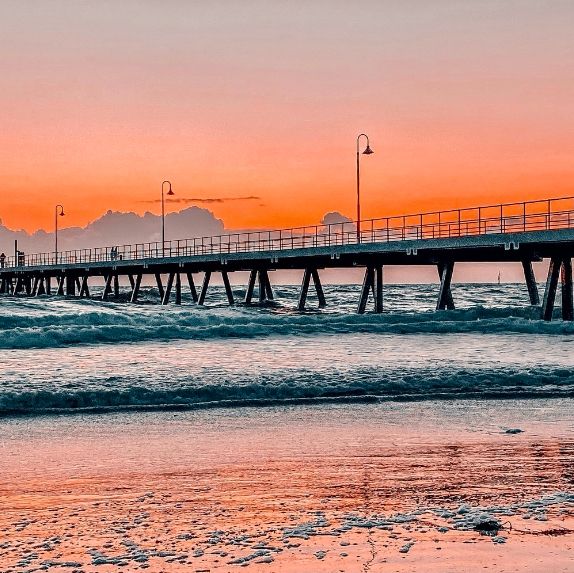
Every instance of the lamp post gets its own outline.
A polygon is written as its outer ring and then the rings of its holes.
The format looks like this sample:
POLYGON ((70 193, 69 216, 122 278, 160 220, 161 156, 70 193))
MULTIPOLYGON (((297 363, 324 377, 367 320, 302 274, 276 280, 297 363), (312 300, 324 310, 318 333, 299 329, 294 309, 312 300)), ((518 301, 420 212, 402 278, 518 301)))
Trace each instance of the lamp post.
POLYGON ((55 206, 55 264, 58 265, 58 217, 65 215, 63 206, 59 204, 55 206))
POLYGON ((357 243, 361 243, 361 233, 360 226, 361 222, 360 201, 360 153, 359 146, 361 137, 366 137, 366 147, 362 153, 362 154, 369 155, 374 153, 369 144, 369 139, 367 135, 362 133, 357 136, 356 165, 356 171, 357 193, 357 243))
POLYGON ((169 196, 175 195, 172 189, 171 181, 166 180, 162 182, 161 191, 162 218, 162 256, 165 256, 165 218, 164 195, 164 184, 168 183, 169 187, 167 194, 169 196))

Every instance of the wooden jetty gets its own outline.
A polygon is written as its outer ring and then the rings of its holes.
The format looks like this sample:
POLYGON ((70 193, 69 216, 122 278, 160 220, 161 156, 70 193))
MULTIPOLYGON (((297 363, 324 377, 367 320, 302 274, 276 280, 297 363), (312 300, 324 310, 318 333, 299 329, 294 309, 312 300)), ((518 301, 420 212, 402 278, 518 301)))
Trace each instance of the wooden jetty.
POLYGON ((260 303, 274 299, 270 272, 283 269, 298 269, 304 272, 297 309, 304 310, 310 287, 315 289, 320 307, 326 302, 319 271, 326 268, 365 268, 364 278, 358 302, 358 313, 366 312, 371 298, 375 314, 383 311, 383 268, 389 265, 432 265, 436 267, 440 283, 436 309, 449 310, 456 308, 450 288, 456 262, 514 262, 522 265, 531 305, 541 305, 541 319, 552 320, 559 280, 561 284, 562 318, 569 321, 574 319, 573 301, 572 258, 574 251, 574 197, 561 198, 394 216, 361 221, 359 237, 356 222, 350 222, 276 230, 234 233, 217 236, 86 249, 34 254, 8 258, 0 270, 0 294, 11 296, 36 296, 45 295, 90 297, 90 280, 97 276, 104 281, 102 300, 119 296, 121 279, 130 286, 129 301, 137 303, 144 274, 155 278, 162 304, 183 302, 182 281, 187 281, 192 302, 205 304, 212 275, 220 272, 229 304, 235 304, 235 296, 229 281, 229 273, 246 270, 249 274, 244 303, 252 303, 255 295, 260 303), (546 259, 550 260, 546 287, 541 304, 531 263, 546 259), (203 276, 201 288, 196 287, 194 276, 200 272, 203 276))

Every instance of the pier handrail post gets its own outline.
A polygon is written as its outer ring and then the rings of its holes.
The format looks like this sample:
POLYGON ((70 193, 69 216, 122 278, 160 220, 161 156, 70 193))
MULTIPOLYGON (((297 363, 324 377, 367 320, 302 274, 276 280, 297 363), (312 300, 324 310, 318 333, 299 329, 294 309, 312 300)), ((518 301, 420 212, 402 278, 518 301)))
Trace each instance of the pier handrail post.
POLYGON ((461 211, 462 210, 458 209, 458 235, 460 238, 461 234, 461 211))
POLYGON ((526 231, 526 202, 523 202, 523 230, 526 231))
POLYGON ((481 213, 481 207, 479 207, 478 210, 478 233, 479 235, 482 234, 482 230, 481 213))
POLYGON ((500 232, 503 233, 504 233, 503 213, 503 206, 501 203, 500 208, 500 232))
POLYGON ((548 231, 551 227, 551 201, 552 200, 548 199, 547 204, 547 229, 548 231))

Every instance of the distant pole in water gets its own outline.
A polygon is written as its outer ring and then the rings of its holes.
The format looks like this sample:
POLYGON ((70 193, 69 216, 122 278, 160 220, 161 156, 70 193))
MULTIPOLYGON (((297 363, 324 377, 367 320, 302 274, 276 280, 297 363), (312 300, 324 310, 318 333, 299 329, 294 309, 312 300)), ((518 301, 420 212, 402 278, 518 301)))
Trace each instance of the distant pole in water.
POLYGON ((55 206, 55 264, 58 265, 58 217, 65 215, 63 206, 59 204, 55 206))
POLYGON ((497 281, 500 286, 501 283, 501 274, 499 270, 498 275, 498 279, 497 281))
POLYGON ((361 243, 361 236, 360 223, 361 219, 360 200, 360 153, 359 146, 361 137, 365 137, 367 141, 367 144, 365 149, 362 153, 366 155, 369 155, 374 153, 369 144, 369 139, 367 135, 363 133, 360 133, 357 138, 356 165, 356 172, 357 194, 357 243, 361 243))
POLYGON ((172 187, 171 182, 167 180, 162 182, 161 191, 162 220, 162 256, 165 256, 165 219, 164 196, 164 184, 169 184, 169 189, 167 193, 168 196, 173 196, 174 194, 172 187))

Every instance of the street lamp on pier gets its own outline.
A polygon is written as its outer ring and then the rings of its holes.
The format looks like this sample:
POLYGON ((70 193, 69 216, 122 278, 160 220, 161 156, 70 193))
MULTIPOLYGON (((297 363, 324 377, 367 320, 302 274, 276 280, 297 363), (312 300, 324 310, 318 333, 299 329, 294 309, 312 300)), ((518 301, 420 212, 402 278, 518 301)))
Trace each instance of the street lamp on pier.
POLYGON ((365 136, 366 140, 366 147, 362 153, 362 154, 369 155, 374 153, 369 144, 369 139, 367 135, 362 133, 357 136, 356 165, 356 172, 357 194, 357 243, 361 243, 361 231, 360 227, 361 223, 360 195, 360 151, 359 147, 360 143, 360 138, 365 136))
POLYGON ((165 256, 165 218, 164 195, 164 184, 169 184, 169 189, 167 193, 168 196, 173 196, 174 194, 172 187, 171 182, 167 180, 162 182, 161 191, 162 218, 162 256, 165 256))
POLYGON ((63 206, 59 204, 55 208, 55 264, 58 265, 58 217, 62 217, 65 215, 63 206))

